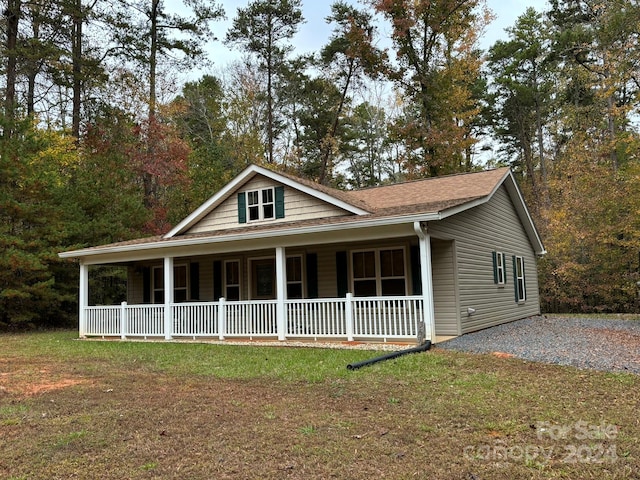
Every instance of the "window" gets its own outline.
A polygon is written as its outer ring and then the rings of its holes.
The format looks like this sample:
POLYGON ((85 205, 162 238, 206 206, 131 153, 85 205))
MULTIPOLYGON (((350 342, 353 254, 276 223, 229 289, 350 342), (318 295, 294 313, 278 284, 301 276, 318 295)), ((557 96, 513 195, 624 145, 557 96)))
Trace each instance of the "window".
POLYGON ((520 256, 513 256, 514 270, 514 278, 515 296, 516 302, 520 303, 526 301, 526 292, 525 273, 524 258, 520 256))
POLYGON ((174 302, 176 303, 183 302, 187 301, 187 269, 186 265, 178 265, 174 267, 174 302))
POLYGON ((403 247, 393 249, 386 249, 352 252, 353 290, 355 296, 401 296, 406 294, 405 258, 403 247))
POLYGON ((153 303, 158 304, 164 303, 164 278, 163 267, 153 267, 152 284, 152 295, 153 303))
POLYGON ((274 188, 267 188, 269 189, 256 190, 247 192, 247 217, 249 221, 266 220, 275 218, 274 188))
POLYGON ((299 299, 303 298, 302 268, 302 256, 293 256, 291 257, 287 257, 286 262, 287 295, 287 299, 299 299))
POLYGON ((225 261, 225 299, 232 301, 240 301, 240 262, 237 260, 225 261))
POLYGON ((498 285, 505 285, 506 281, 505 254, 501 252, 492 252, 493 258, 494 283, 498 285))
MULTIPOLYGON (((174 302, 176 303, 188 301, 188 284, 187 265, 174 265, 174 302)), ((160 266, 153 267, 152 284, 152 293, 153 303, 157 304, 161 304, 165 302, 164 293, 164 268, 160 266)))

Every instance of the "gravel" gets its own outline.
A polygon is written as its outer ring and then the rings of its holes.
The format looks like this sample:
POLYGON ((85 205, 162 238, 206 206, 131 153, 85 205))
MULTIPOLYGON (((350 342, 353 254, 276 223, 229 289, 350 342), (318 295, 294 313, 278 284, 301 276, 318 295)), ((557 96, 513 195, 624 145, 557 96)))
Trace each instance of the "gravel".
POLYGON ((467 334, 438 344, 438 348, 477 353, 493 353, 499 355, 504 354, 525 360, 571 366, 583 369, 589 369, 613 372, 628 372, 640 375, 640 321, 632 320, 588 319, 536 316, 467 334))

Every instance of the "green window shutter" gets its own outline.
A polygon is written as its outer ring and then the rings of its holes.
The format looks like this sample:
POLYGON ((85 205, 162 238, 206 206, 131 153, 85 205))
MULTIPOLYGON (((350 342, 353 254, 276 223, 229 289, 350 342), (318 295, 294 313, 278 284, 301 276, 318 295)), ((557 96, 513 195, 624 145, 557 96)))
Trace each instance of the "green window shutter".
POLYGON ((213 261, 213 291, 214 301, 218 301, 222 296, 222 261, 213 261))
POLYGON ((412 279, 412 290, 413 295, 422 295, 422 283, 420 261, 420 250, 419 246, 412 245, 410 249, 410 263, 412 279))
POLYGON ((143 285, 143 304, 147 304, 151 303, 151 267, 142 267, 143 285))
POLYGON ((199 279, 200 281, 199 263, 195 262, 190 264, 189 268, 190 282, 190 300, 200 300, 200 290, 199 279))
MULTIPOLYGON (((499 279, 498 278, 497 259, 497 253, 496 251, 492 251, 493 269, 494 283, 497 284, 499 279)), ((504 263, 503 261, 503 265, 504 267, 504 263)))
POLYGON ((317 253, 308 253, 306 256, 306 270, 307 290, 307 294, 308 298, 318 298, 318 276, 317 253))
POLYGON ((519 301, 518 294, 518 290, 517 269, 517 263, 515 254, 512 258, 513 270, 514 288, 515 302, 518 303, 519 301))
POLYGON ((347 258, 347 251, 340 251, 336 253, 336 277, 337 293, 339 298, 345 297, 348 292, 348 281, 347 258))
POLYGON ((246 193, 242 192, 238 194, 238 219, 239 223, 247 223, 246 212, 246 193))
POLYGON ((276 186, 275 189, 275 214, 277 219, 284 218, 285 216, 284 190, 284 186, 276 186))

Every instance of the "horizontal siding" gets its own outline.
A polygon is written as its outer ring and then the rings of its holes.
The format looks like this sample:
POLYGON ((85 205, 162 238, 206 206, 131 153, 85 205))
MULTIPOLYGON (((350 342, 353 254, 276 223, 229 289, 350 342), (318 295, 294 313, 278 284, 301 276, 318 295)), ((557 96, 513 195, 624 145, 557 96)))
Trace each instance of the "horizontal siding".
MULTIPOLYGON (((267 220, 263 222, 253 222, 250 224, 286 222, 306 220, 310 219, 349 215, 346 211, 285 185, 285 218, 281 219, 267 220)), ((238 208, 237 193, 234 193, 221 204, 190 229, 187 233, 195 233, 236 228, 242 225, 238 222, 238 208)), ((265 177, 257 176, 242 187, 241 191, 246 191, 262 189, 281 185, 265 177)))
POLYGON ((442 336, 455 335, 460 335, 459 320, 458 297, 454 272, 455 259, 454 256, 454 241, 446 241, 432 240, 431 246, 432 252, 432 271, 436 335, 442 336))
POLYGON ((501 187, 494 195, 490 202, 448 218, 440 222, 430 222, 430 232, 434 237, 456 238, 455 250, 457 257, 457 276, 461 333, 465 333, 534 315, 539 313, 539 303, 536 256, 505 188, 501 187), (511 259, 512 255, 522 256, 525 260, 527 300, 522 304, 515 303, 515 297, 511 259), (506 255, 507 283, 503 286, 494 285, 492 251, 500 251, 506 255), (468 308, 476 309, 474 314, 468 315, 468 308))

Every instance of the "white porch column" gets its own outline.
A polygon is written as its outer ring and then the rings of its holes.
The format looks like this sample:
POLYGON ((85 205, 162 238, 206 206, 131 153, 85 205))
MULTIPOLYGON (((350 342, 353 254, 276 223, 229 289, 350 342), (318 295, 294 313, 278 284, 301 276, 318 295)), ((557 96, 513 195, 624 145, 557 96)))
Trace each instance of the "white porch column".
POLYGON ((285 302, 287 293, 286 266, 286 257, 284 247, 276 247, 276 291, 277 297, 276 316, 278 340, 285 340, 286 338, 285 331, 286 333, 286 309, 285 302))
POLYGON ((165 339, 168 340, 172 339, 173 322, 172 313, 172 309, 171 307, 174 302, 174 261, 173 257, 165 257, 164 260, 164 318, 164 327, 165 339))
POLYGON ((426 231, 426 227, 423 229, 421 222, 414 222, 414 229, 419 238, 420 260, 420 265, 422 288, 422 292, 424 308, 424 318, 426 339, 435 342, 435 322, 434 303, 432 277, 431 249, 430 236, 426 231))
POLYGON ((80 260, 79 289, 79 338, 86 338, 86 331, 87 313, 86 309, 88 305, 89 284, 88 279, 88 265, 84 264, 82 260, 80 260))

